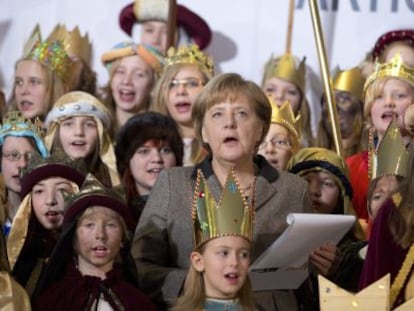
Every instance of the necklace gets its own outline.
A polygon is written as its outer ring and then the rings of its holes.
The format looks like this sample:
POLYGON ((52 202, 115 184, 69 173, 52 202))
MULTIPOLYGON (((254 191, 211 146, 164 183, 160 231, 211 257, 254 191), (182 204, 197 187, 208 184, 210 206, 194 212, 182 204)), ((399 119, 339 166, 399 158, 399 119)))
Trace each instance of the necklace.
POLYGON ((244 198, 248 204, 249 205, 254 208, 254 201, 256 184, 257 176, 255 176, 254 179, 250 185, 243 189, 243 192, 244 198))

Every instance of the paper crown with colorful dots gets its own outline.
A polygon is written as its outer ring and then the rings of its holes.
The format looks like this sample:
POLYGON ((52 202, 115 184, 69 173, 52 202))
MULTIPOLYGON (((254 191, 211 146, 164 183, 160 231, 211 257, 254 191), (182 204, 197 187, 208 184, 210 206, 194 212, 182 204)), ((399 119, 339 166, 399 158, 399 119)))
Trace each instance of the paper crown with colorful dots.
POLYGON ((220 200, 216 202, 209 189, 205 178, 201 170, 197 170, 197 176, 196 185, 194 193, 193 209, 192 213, 194 229, 195 248, 199 248, 203 244, 212 239, 223 236, 240 236, 252 242, 254 210, 254 206, 249 206, 236 179, 234 170, 231 169, 222 192, 220 200))

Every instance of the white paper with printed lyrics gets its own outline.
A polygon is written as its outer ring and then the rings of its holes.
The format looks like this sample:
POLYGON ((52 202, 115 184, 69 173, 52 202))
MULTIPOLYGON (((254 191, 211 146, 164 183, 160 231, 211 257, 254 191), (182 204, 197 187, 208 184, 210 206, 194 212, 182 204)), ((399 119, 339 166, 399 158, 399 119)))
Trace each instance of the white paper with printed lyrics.
POLYGON ((351 215, 309 214, 289 214, 286 221, 289 225, 283 233, 250 267, 250 277, 254 291, 266 290, 285 289, 297 289, 308 276, 308 257, 311 252, 322 245, 328 242, 333 244, 337 244, 349 230, 355 221, 355 217, 351 215))

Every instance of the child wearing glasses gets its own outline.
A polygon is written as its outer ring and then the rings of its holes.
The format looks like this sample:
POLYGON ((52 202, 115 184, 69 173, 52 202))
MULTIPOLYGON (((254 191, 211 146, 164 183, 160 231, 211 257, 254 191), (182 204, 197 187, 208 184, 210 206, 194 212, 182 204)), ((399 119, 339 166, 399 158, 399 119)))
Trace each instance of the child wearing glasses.
POLYGON ((271 165, 278 170, 286 170, 287 163, 294 154, 299 150, 300 138, 300 130, 301 126, 300 119, 300 113, 296 118, 289 102, 287 101, 280 107, 277 106, 273 99, 269 95, 269 100, 272 107, 272 112, 271 125, 263 143, 259 146, 258 153, 264 156, 271 165))
POLYGON ((194 310, 198 311, 231 310, 239 311, 255 310, 251 286, 248 274, 253 235, 254 207, 247 204, 232 169, 229 174, 219 201, 217 202, 213 199, 202 171, 198 170, 192 210, 193 221, 194 249, 190 256, 191 265, 185 280, 182 296, 178 299, 172 311, 179 311, 194 310))
POLYGON ((277 56, 272 55, 265 65, 261 86, 264 92, 273 98, 275 104, 279 107, 287 101, 289 102, 295 116, 301 116, 301 139, 300 143, 301 147, 307 147, 313 145, 313 134, 311 128, 311 111, 309 103, 305 95, 306 91, 306 72, 305 57, 301 61, 295 56, 289 53, 277 56))
POLYGON ((40 154, 43 158, 49 155, 41 135, 40 120, 36 119, 33 122, 24 118, 21 112, 15 111, 6 114, 3 120, 3 124, 0 131, 1 167, 1 173, 5 186, 5 195, 2 199, 2 203, 3 207, 0 212, 0 221, 3 226, 5 236, 8 235, 13 219, 21 202, 20 195, 21 187, 19 171, 23 168, 27 166, 28 162, 35 154, 40 154))
POLYGON ((214 73, 213 62, 211 58, 201 52, 196 45, 190 45, 181 47, 177 49, 171 48, 168 52, 164 64, 163 72, 154 88, 153 95, 154 95, 150 110, 162 113, 168 115, 177 123, 184 145, 184 156, 183 165, 188 166, 200 162, 206 154, 200 142, 196 140, 191 114, 192 112, 192 107, 197 96, 201 91, 206 83, 213 77, 214 73))

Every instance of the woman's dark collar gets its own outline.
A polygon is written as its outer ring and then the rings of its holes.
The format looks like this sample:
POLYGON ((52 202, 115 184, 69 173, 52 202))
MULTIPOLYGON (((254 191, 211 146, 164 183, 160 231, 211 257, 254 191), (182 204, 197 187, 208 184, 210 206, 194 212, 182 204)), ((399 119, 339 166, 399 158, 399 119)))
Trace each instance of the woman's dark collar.
MULTIPOLYGON (((258 176, 265 178, 269 183, 273 182, 278 179, 279 175, 278 171, 274 167, 270 165, 264 157, 260 155, 256 155, 253 160, 258 170, 258 176)), ((191 176, 191 178, 195 180, 197 175, 197 169, 201 169, 206 179, 207 179, 214 174, 211 163, 212 158, 210 154, 205 160, 195 166, 191 176)))

